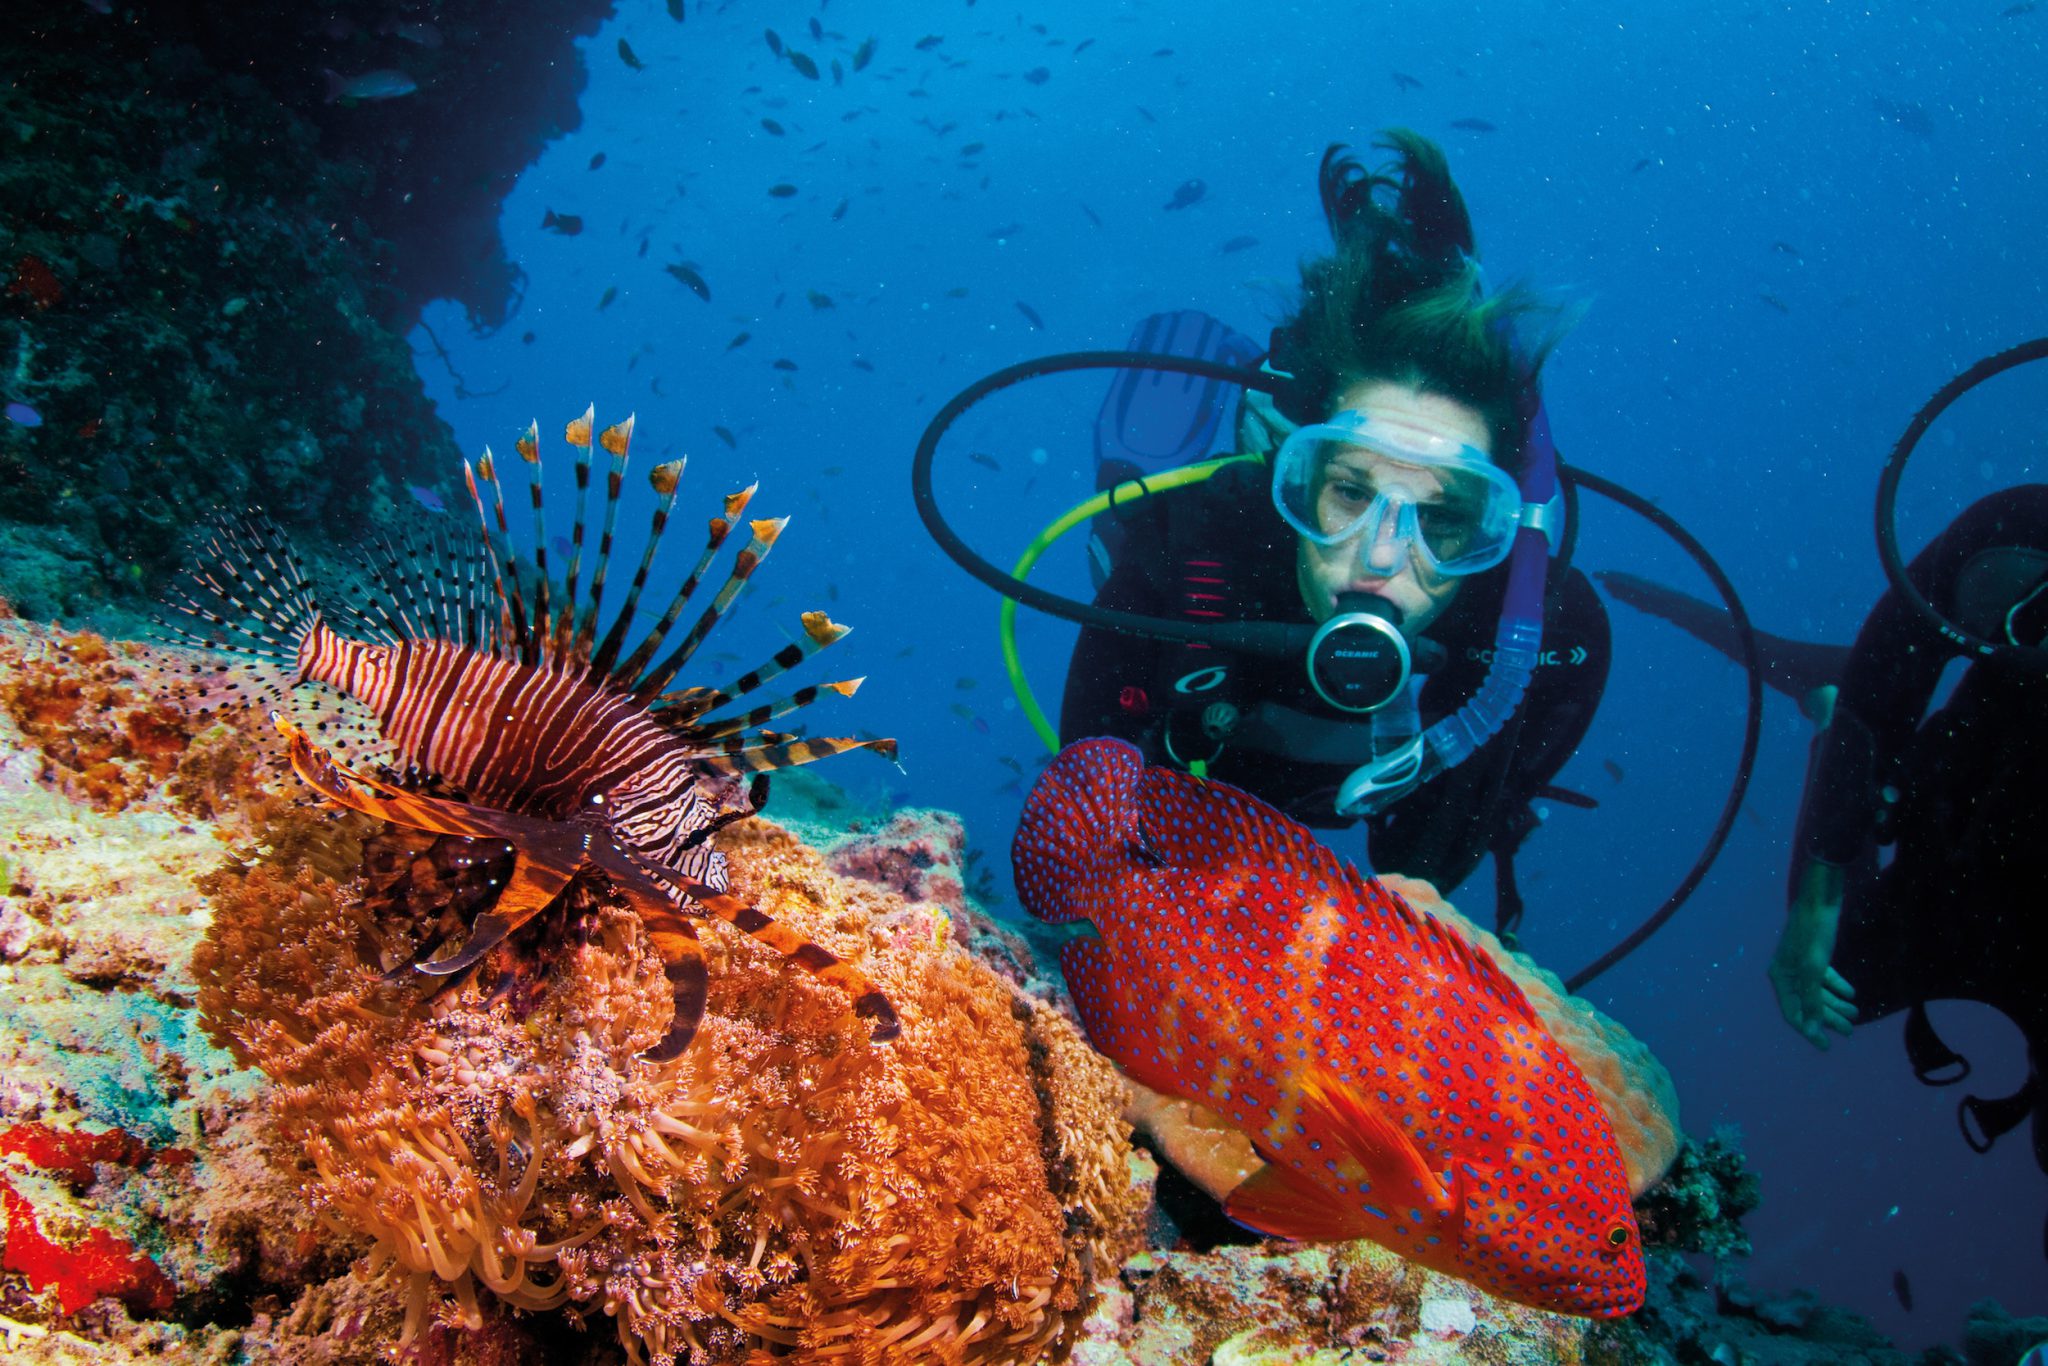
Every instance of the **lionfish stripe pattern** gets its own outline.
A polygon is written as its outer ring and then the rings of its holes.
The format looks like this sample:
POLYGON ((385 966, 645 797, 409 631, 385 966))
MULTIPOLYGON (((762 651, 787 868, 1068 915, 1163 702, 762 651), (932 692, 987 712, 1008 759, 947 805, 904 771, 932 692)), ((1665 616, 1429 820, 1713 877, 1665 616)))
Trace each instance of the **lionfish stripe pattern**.
POLYGON ((190 645, 251 655, 352 696, 374 713, 393 771, 427 777, 463 800, 430 794, 353 769, 281 719, 299 777, 330 802, 425 832, 510 842, 516 854, 513 877, 455 954, 414 963, 420 972, 443 977, 468 969, 555 900, 583 872, 598 872, 633 906, 665 964, 674 991, 675 1021, 649 1057, 676 1057, 693 1036, 707 997, 705 961, 692 920, 721 918, 848 994, 877 1039, 895 1036, 899 1023, 886 997, 853 968, 727 892, 726 865, 707 837, 761 807, 769 772, 865 747, 894 759, 893 740, 796 737, 762 728, 829 692, 851 697, 860 679, 810 686, 732 716, 709 717, 846 635, 821 611, 804 614, 805 635, 725 690, 669 686, 733 604, 787 522, 757 520, 723 583, 677 646, 652 664, 754 493, 727 495, 696 564, 659 619, 617 665, 676 499, 683 462, 657 465, 648 476, 659 500, 638 567, 616 616, 599 632, 634 419, 595 432, 592 409, 566 427, 576 454, 577 507, 559 604, 550 581, 537 423, 514 443, 529 473, 533 545, 524 557, 515 544, 493 455, 463 467, 481 531, 475 547, 412 532, 371 545, 359 570, 360 588, 332 607, 320 602, 286 535, 260 513, 218 518, 204 535, 201 560, 169 594, 167 626, 190 645), (602 524, 586 600, 580 593, 593 444, 610 456, 602 524))

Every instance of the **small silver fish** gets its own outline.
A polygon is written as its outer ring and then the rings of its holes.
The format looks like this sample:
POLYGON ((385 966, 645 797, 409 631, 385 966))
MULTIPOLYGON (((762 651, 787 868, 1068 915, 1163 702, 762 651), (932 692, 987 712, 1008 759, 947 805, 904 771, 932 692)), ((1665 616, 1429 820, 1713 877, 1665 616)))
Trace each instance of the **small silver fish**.
POLYGON ((420 87, 406 72, 392 68, 381 68, 346 77, 330 69, 323 69, 326 85, 325 102, 330 104, 374 102, 401 97, 417 92, 420 87))

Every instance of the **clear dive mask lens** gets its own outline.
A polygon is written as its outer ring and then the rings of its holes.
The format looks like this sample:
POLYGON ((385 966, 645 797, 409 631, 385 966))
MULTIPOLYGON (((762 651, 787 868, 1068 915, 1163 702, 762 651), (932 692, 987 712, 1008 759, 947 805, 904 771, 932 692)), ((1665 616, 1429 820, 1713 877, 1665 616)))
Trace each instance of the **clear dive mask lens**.
POLYGON ((1475 447, 1347 410, 1324 423, 1299 428, 1289 436, 1274 459, 1273 496, 1277 510, 1294 529, 1319 546, 1334 547, 1358 539, 1360 555, 1370 570, 1396 573, 1410 548, 1437 574, 1459 576, 1482 572, 1503 562, 1512 547, 1522 502, 1514 481, 1475 447))

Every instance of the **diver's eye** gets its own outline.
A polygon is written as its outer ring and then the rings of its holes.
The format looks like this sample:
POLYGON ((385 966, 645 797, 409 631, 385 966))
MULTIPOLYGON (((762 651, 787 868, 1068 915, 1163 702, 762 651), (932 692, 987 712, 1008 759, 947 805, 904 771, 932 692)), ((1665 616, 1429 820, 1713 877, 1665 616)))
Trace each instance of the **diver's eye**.
POLYGON ((1606 1242, 1612 1248, 1618 1249, 1627 1245, 1630 1239, 1630 1231, 1626 1225, 1616 1224, 1609 1229, 1606 1235, 1606 1242))
POLYGON ((1472 539, 1473 526, 1470 518, 1460 509, 1443 504, 1421 504, 1416 507, 1417 523, 1424 539, 1438 559, 1450 559, 1462 554, 1472 539))

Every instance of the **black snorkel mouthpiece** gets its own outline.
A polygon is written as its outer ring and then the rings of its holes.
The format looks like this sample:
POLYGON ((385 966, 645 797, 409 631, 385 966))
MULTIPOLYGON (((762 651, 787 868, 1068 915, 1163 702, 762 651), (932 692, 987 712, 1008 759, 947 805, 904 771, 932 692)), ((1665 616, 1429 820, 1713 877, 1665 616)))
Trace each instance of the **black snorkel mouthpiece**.
POLYGON ((1318 695, 1335 708, 1355 714, 1371 713, 1394 701, 1407 686, 1414 662, 1409 645, 1399 628, 1402 614, 1396 605, 1371 593, 1347 593, 1336 597, 1336 613, 1317 629, 1309 642, 1305 663, 1308 678, 1318 695))

